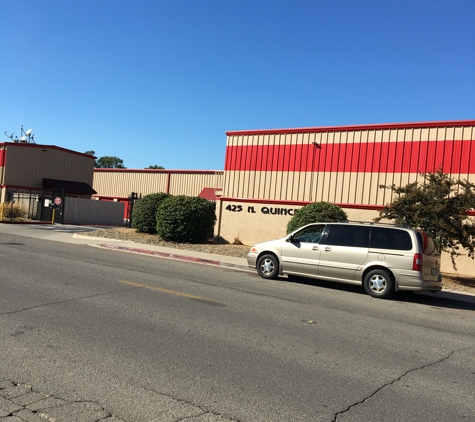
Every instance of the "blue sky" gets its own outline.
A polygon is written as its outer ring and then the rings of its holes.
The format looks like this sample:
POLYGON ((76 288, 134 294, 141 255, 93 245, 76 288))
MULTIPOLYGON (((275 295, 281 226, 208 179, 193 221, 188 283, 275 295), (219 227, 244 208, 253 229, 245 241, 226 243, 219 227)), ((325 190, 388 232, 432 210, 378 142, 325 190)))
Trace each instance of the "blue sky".
POLYGON ((81 152, 94 149, 97 156, 118 156, 127 168, 143 168, 157 164, 169 169, 221 170, 224 166, 226 131, 237 130, 401 122, 475 119, 475 1, 471 0, 291 0, 0 0, 0 7, 0 131, 20 135, 20 127, 33 128, 36 143, 59 146, 81 152))

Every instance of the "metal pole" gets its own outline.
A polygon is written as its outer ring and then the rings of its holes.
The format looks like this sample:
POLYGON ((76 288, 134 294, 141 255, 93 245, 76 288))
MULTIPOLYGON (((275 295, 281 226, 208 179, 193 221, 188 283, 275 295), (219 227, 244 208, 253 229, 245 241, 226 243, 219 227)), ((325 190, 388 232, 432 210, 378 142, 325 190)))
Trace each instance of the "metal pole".
POLYGON ((61 206, 61 224, 64 224, 65 205, 65 190, 64 187, 62 191, 61 206))

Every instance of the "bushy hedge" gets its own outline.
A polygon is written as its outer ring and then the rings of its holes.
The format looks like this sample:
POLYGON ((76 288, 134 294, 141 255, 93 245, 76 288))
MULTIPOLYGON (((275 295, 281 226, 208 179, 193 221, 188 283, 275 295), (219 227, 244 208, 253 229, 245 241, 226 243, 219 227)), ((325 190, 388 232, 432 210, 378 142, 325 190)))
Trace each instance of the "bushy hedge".
POLYGON ((209 240, 213 235, 214 224, 216 220, 215 211, 215 205, 202 197, 179 196, 172 196, 163 200, 157 210, 156 219, 157 223, 156 228, 157 233, 162 240, 186 243, 200 243, 209 240))
POLYGON ((171 195, 164 193, 154 193, 145 196, 138 201, 133 208, 132 217, 132 225, 136 230, 136 232, 152 234, 156 234, 156 215, 159 204, 166 198, 167 198, 171 195))
POLYGON ((307 224, 318 222, 333 222, 345 220, 348 218, 346 212, 340 207, 328 202, 316 202, 303 207, 295 212, 294 215, 287 225, 287 233, 290 233, 307 224))

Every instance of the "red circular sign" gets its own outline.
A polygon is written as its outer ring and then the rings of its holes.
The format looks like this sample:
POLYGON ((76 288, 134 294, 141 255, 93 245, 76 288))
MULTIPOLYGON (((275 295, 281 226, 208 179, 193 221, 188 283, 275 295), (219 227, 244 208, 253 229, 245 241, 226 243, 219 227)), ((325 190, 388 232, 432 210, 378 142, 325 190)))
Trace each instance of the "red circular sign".
POLYGON ((54 200, 54 204, 56 205, 60 205, 61 203, 62 202, 60 197, 55 197, 54 200))

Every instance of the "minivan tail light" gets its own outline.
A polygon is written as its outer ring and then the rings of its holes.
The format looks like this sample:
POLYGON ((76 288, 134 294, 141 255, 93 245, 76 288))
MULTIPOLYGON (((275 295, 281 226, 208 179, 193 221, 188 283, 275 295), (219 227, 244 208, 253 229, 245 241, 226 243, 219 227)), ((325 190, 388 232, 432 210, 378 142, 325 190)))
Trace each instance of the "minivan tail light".
POLYGON ((414 253, 413 264, 413 270, 416 271, 422 271, 423 267, 423 258, 422 254, 416 253, 415 255, 414 253))

